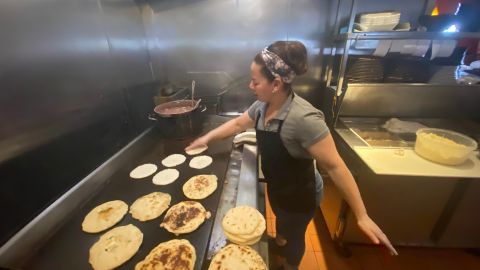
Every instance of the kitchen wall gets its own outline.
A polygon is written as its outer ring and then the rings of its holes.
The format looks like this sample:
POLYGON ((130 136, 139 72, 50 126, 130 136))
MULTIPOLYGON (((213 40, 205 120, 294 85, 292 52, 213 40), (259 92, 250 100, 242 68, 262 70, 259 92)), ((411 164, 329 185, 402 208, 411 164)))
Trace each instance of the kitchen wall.
POLYGON ((336 7, 332 1, 322 0, 318 1, 306 0, 193 0, 161 1, 152 0, 143 2, 142 11, 155 77, 159 80, 168 80, 178 85, 189 86, 191 79, 196 80, 196 86, 203 101, 216 100, 217 95, 227 90, 226 96, 233 95, 242 104, 225 110, 244 110, 251 103, 253 95, 248 91, 249 66, 256 53, 266 46, 277 40, 298 40, 303 42, 308 49, 310 70, 307 74, 299 78, 295 87, 296 91, 315 102, 319 100, 318 89, 321 85, 322 57, 320 53, 325 45, 325 38, 328 34, 330 16, 336 7))
POLYGON ((10 217, 0 222, 0 244, 4 242, 42 210, 67 190, 102 163, 144 128, 144 124, 133 124, 131 101, 147 103, 150 99, 148 91, 140 86, 152 79, 142 18, 135 2, 128 0, 87 0, 6 0, 0 2, 0 184, 0 206, 3 215, 10 217))
POLYGON ((156 93, 149 83, 156 81, 161 84, 171 82, 179 86, 189 86, 192 79, 197 80, 197 93, 208 105, 216 102, 221 92, 235 102, 223 110, 242 111, 251 103, 252 95, 247 89, 250 64, 255 54, 275 40, 301 40, 308 48, 310 70, 295 83, 295 90, 318 107, 321 100, 323 52, 329 34, 336 5, 332 0, 83 0, 5 0, 0 2, 0 204, 2 215, 10 217, 0 224, 0 245, 71 187, 106 160, 149 125, 145 117, 153 107, 152 96, 156 93))

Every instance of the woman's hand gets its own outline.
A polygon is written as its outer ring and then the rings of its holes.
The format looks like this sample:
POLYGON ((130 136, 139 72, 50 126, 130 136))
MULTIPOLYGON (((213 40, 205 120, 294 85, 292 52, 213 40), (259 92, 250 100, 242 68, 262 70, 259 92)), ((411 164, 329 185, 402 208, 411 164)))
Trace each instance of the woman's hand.
POLYGON ((186 151, 194 149, 205 146, 207 146, 209 142, 208 138, 206 136, 202 136, 193 141, 190 145, 185 148, 186 151))
POLYGON ((326 171, 350 207, 357 218, 358 227, 376 244, 382 244, 386 246, 392 255, 399 255, 395 249, 391 244, 387 237, 377 225, 371 219, 368 215, 362 199, 357 185, 352 175, 336 150, 335 143, 332 136, 329 133, 325 138, 310 146, 308 150, 315 159, 320 167, 326 171))
POLYGON ((377 225, 368 215, 365 215, 357 219, 357 223, 360 228, 371 240, 373 242, 376 244, 380 244, 380 243, 386 246, 389 250, 392 256, 393 255, 398 255, 397 251, 395 249, 390 242, 387 237, 377 225))
POLYGON ((250 127, 253 127, 253 120, 249 116, 246 110, 242 115, 236 118, 230 120, 193 141, 189 146, 184 149, 187 151, 201 147, 208 146, 208 143, 220 140, 228 137, 234 134, 242 131, 250 127))

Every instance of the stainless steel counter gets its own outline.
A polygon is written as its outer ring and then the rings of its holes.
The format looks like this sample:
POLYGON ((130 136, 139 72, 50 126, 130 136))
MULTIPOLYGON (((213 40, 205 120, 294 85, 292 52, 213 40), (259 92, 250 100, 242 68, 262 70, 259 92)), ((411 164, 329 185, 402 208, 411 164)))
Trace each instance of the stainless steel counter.
MULTIPOLYGON (((154 129, 149 129, 142 134, 61 197, 0 248, 0 266, 13 268, 42 269, 29 263, 31 257, 37 257, 40 250, 43 257, 49 257, 53 251, 41 251, 44 246, 51 245, 52 239, 55 243, 53 249, 62 251, 67 254, 79 246, 88 247, 97 235, 88 235, 89 239, 87 243, 77 239, 77 245, 68 244, 72 248, 61 248, 62 244, 56 240, 68 238, 71 233, 84 235, 79 227, 85 211, 91 208, 99 194, 104 194, 101 190, 107 189, 111 190, 112 182, 126 182, 122 179, 117 180, 119 169, 128 176, 128 170, 143 159, 145 151, 159 157, 171 150, 180 151, 176 144, 181 146, 189 141, 185 140, 159 147, 159 139, 154 129)), ((230 208, 240 204, 253 206, 264 212, 262 201, 263 196, 258 188, 256 173, 256 146, 246 146, 241 149, 234 149, 230 153, 231 140, 225 140, 211 145, 208 151, 212 157, 217 156, 216 163, 225 163, 226 173, 218 176, 220 181, 224 181, 224 185, 219 183, 219 190, 205 202, 205 207, 209 204, 211 208, 213 201, 218 200, 215 204, 215 209, 208 209, 212 212, 213 219, 209 219, 201 232, 207 249, 201 249, 197 251, 202 265, 196 265, 197 270, 209 262, 203 259, 208 253, 208 258, 225 243, 225 237, 221 229, 221 220, 225 212, 230 208), (228 155, 223 154, 228 149, 228 155), (205 251, 205 255, 199 254, 205 251)), ((158 242, 160 238, 154 240, 147 236, 149 230, 159 229, 156 221, 150 224, 143 223, 135 225, 149 227, 141 228, 145 235, 143 247, 132 261, 137 261, 140 257, 144 257, 150 248, 151 240, 158 242)), ((205 123, 204 131, 207 131, 225 122, 229 118, 214 116, 209 116, 205 123)), ((137 193, 146 191, 132 190, 114 186, 115 194, 124 193, 125 196, 138 196, 126 193, 137 193)), ((268 263, 266 243, 256 245, 255 247, 268 263)), ((86 254, 82 247, 83 251, 77 250, 81 257, 79 261, 83 266, 88 267, 88 258, 84 258, 86 254)), ((189 234, 184 236, 191 241, 200 241, 189 234)), ((128 261, 123 267, 130 267, 132 262, 128 261)), ((39 264, 45 266, 51 264, 47 262, 39 264)), ((152 184, 147 179, 144 184, 152 184)), ((72 263, 71 257, 66 263, 72 263)), ((70 256, 62 256, 65 260, 70 256)), ((117 196, 112 194, 106 197, 117 196)), ((128 215, 123 219, 129 219, 128 215)), ((48 259, 42 258, 42 262, 48 259)))
MULTIPOLYGON (((372 117, 341 117, 338 125, 335 130, 339 130, 351 146, 365 146, 404 147, 413 147, 415 140, 415 134, 396 134, 388 132, 382 125, 390 118, 372 117), (387 141, 382 144, 381 141, 387 141)), ((462 119, 418 118, 407 118, 404 120, 408 121, 417 122, 428 127, 447 129, 462 133, 478 141, 480 140, 480 124, 471 120, 462 119)))
POLYGON ((38 248, 43 246, 48 240, 68 219, 72 217, 72 213, 76 211, 96 194, 98 189, 100 189, 106 185, 108 180, 122 165, 126 163, 131 156, 135 156, 144 151, 149 144, 144 143, 152 129, 149 129, 144 132, 100 166, 49 206, 16 234, 0 248, 0 266, 12 268, 20 268, 27 258, 29 258, 38 248))
MULTIPOLYGON (((465 164, 454 166, 446 166, 428 161, 416 155, 413 149, 415 138, 411 136, 399 136, 389 132, 381 126, 390 118, 345 117, 339 119, 333 133, 338 151, 353 174, 369 214, 389 237, 393 245, 409 246, 461 247, 470 248, 480 247, 480 241, 478 237, 478 226, 480 219, 470 214, 478 212, 479 198, 471 195, 480 184, 480 162, 474 154, 465 164)), ((336 188, 329 180, 324 183, 324 199, 321 206, 330 235, 339 243, 371 243, 358 228, 354 216, 336 188)), ((480 125, 476 122, 466 120, 418 119, 409 118, 401 120, 416 121, 426 126, 454 130, 479 140, 480 125)))
MULTIPOLYGON (((415 133, 408 133, 400 134, 390 132, 381 126, 389 119, 387 118, 341 118, 335 131, 355 154, 375 173, 379 175, 397 175, 414 176, 437 177, 447 177, 480 178, 480 160, 478 157, 478 152, 473 152, 467 161, 463 164, 456 166, 447 166, 439 164, 424 159, 414 153, 415 133)), ((429 127, 449 129, 465 134, 477 140, 480 140, 480 125, 473 121, 465 120, 427 119, 415 118, 407 121, 414 121, 429 127)))
MULTIPOLYGON (((256 208, 265 216, 264 193, 263 186, 258 183, 257 168, 257 147, 252 145, 244 145, 239 148, 234 148, 232 151, 229 167, 223 188, 219 206, 217 212, 207 254, 207 259, 210 260, 216 252, 226 245, 227 241, 226 237, 223 232, 222 225, 222 220, 225 214, 229 209, 237 206, 246 205, 256 208)), ((268 265, 268 243, 263 237, 260 242, 252 246, 261 256, 268 265)))

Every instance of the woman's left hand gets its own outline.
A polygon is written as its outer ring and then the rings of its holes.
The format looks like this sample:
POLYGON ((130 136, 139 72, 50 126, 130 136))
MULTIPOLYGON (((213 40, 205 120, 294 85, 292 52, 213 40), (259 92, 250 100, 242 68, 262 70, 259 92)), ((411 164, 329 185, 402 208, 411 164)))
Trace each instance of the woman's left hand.
POLYGON ((386 235, 383 232, 378 226, 368 215, 365 215, 357 219, 357 223, 360 228, 371 240, 373 242, 376 244, 380 244, 380 243, 386 246, 389 250, 392 256, 393 255, 398 255, 398 253, 390 242, 386 235))
POLYGON ((206 136, 202 136, 193 141, 190 145, 185 148, 185 151, 193 150, 193 149, 201 147, 206 146, 208 145, 209 141, 206 136))

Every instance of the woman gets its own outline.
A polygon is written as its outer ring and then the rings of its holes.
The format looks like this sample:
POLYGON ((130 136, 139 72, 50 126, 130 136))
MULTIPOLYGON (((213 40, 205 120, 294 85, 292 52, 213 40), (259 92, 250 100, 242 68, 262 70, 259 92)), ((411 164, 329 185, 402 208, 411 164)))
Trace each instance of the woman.
POLYGON ((294 94, 291 84, 295 76, 303 74, 307 71, 307 52, 305 46, 297 41, 276 41, 256 55, 251 65, 251 80, 249 87, 257 97, 257 101, 253 103, 249 109, 240 116, 231 120, 192 142, 186 149, 187 150, 206 145, 210 142, 222 139, 252 127, 256 129, 257 142, 261 160, 262 169, 268 184, 267 191, 272 209, 276 217, 277 235, 275 241, 285 257, 284 269, 297 269, 305 250, 304 236, 308 224, 313 217, 316 206, 315 171, 313 159, 327 172, 350 206, 362 231, 376 244, 382 243, 388 247, 392 254, 397 254, 384 233, 368 216, 357 186, 352 175, 339 155, 322 113, 305 100, 294 94))

